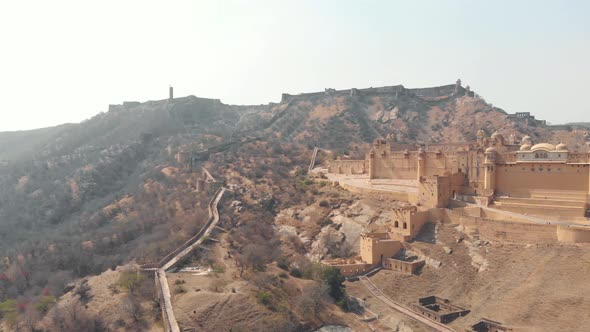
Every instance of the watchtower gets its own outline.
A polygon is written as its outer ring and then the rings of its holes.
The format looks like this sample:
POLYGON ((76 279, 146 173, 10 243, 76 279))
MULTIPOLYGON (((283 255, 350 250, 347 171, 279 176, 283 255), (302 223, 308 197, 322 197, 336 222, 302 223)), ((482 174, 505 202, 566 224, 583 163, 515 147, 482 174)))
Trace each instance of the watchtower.
POLYGON ((173 88, 171 85, 169 88, 169 100, 173 100, 174 96, 173 98, 173 88))

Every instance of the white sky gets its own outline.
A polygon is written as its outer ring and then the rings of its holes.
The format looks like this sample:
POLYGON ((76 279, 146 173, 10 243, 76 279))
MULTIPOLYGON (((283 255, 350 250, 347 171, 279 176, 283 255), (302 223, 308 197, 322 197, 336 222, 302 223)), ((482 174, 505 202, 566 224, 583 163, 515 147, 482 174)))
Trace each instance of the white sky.
POLYGON ((294 93, 320 91, 327 87, 339 89, 401 84, 411 88, 453 83, 458 78, 493 104, 510 112, 527 111, 551 122, 590 121, 590 107, 584 102, 590 83, 590 22, 586 17, 590 10, 590 2, 580 1, 369 1, 178 1, 86 0, 18 1, 0 0, 0 130, 20 130, 81 121, 107 109, 109 104, 167 98, 168 85, 174 85, 176 96, 193 95, 220 99, 229 104, 260 104, 279 100, 282 92, 294 93))

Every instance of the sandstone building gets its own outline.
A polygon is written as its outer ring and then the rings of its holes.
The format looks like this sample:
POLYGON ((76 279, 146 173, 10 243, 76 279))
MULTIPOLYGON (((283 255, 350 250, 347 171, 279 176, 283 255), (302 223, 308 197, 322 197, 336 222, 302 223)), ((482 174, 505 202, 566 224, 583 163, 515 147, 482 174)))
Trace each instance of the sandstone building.
POLYGON ((361 234, 360 256, 346 260, 328 260, 323 263, 337 267, 348 277, 366 273, 378 267, 390 269, 405 273, 413 273, 423 262, 410 262, 395 258, 402 248, 402 242, 412 241, 425 223, 436 221, 460 224, 470 232, 475 232, 493 240, 547 243, 556 242, 590 242, 590 208, 590 153, 571 152, 565 144, 534 143, 528 135, 518 141, 513 134, 506 138, 496 131, 489 137, 480 129, 476 141, 458 144, 422 146, 413 151, 392 151, 388 140, 377 139, 362 160, 330 160, 325 175, 344 188, 359 194, 406 202, 410 205, 393 207, 387 232, 361 234))
POLYGON ((533 144, 530 137, 525 136, 518 145, 510 142, 497 132, 488 137, 480 130, 477 135, 477 141, 459 146, 432 146, 426 149, 421 147, 414 151, 392 151, 388 142, 384 140, 376 140, 364 160, 336 160, 329 162, 328 173, 354 175, 367 174, 370 182, 378 182, 383 179, 390 180, 399 185, 401 181, 413 181, 414 191, 408 191, 398 196, 409 202, 427 207, 446 207, 450 198, 460 198, 512 211, 537 215, 580 220, 586 218, 590 194, 590 163, 589 154, 570 152, 564 144, 555 145, 547 143, 533 144))

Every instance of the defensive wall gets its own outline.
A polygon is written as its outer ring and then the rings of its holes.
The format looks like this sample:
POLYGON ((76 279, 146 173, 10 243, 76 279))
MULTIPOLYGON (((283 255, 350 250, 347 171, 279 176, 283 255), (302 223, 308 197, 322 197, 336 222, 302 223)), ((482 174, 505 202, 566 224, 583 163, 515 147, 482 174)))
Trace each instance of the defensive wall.
POLYGON ((406 89, 411 93, 418 96, 423 97, 427 97, 431 98, 451 95, 457 92, 465 91, 464 89, 460 91, 456 91, 456 84, 450 84, 448 85, 438 86, 434 87, 420 88, 406 89))
POLYGON ((220 105, 222 104, 220 99, 198 97, 191 95, 189 96, 170 99, 155 100, 143 102, 131 101, 125 101, 121 104, 110 104, 108 108, 109 112, 112 111, 122 111, 129 110, 135 108, 144 108, 151 109, 168 105, 172 105, 176 102, 197 102, 202 104, 211 106, 216 105, 220 105))
POLYGON ((547 121, 543 120, 539 120, 534 117, 536 116, 531 115, 530 112, 517 112, 513 114, 508 114, 507 117, 512 120, 525 123, 529 125, 535 126, 542 125, 540 126, 545 126, 547 121))
POLYGON ((457 83, 447 85, 423 88, 408 89, 401 85, 374 87, 359 89, 354 88, 341 90, 327 88, 322 92, 303 93, 295 95, 283 93, 281 97, 281 103, 287 103, 296 99, 307 99, 320 97, 341 96, 372 95, 382 95, 386 94, 398 96, 403 95, 417 96, 427 100, 432 100, 440 98, 450 97, 456 95, 465 95, 473 97, 474 93, 467 88, 463 88, 458 80, 457 83))

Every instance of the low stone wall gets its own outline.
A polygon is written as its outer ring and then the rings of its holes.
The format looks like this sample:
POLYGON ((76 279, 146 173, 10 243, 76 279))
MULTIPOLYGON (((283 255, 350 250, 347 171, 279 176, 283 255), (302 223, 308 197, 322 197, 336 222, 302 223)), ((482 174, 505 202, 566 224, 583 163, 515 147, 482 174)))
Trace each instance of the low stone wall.
POLYGON ((444 209, 438 209, 440 210, 438 215, 441 221, 449 223, 459 224, 463 226, 469 231, 476 231, 484 238, 491 240, 525 243, 554 243, 558 242, 556 225, 549 225, 518 222, 504 221, 488 219, 467 215, 454 210, 444 209))
POLYGON ((557 226, 557 237, 558 241, 562 242, 573 243, 590 243, 590 228, 585 227, 567 226, 557 226))
POLYGON ((327 265, 339 269, 342 275, 347 278, 361 275, 366 273, 372 270, 375 266, 368 264, 363 263, 351 264, 330 264, 328 261, 323 263, 327 265))

